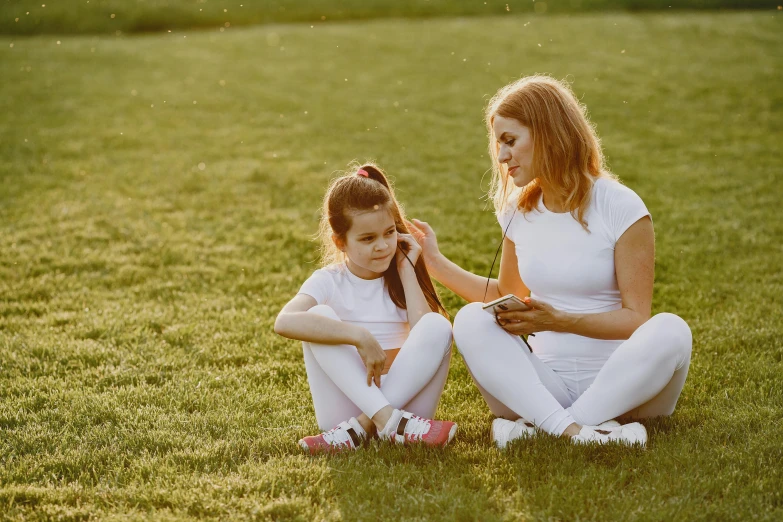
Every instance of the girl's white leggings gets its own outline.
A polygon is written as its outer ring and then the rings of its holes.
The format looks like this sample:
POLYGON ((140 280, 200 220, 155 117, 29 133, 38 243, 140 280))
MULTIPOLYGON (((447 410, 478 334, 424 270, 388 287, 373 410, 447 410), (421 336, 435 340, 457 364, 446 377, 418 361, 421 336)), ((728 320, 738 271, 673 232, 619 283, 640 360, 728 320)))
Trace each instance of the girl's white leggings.
MULTIPOLYGON (((452 335, 451 323, 444 317, 436 313, 428 313, 419 320, 398 353, 388 373, 382 376, 380 389, 374 384, 367 386, 366 368, 355 346, 349 345, 332 345, 302 342, 306 369, 317 421, 320 429, 327 430, 346 420, 363 412, 371 418, 385 406, 390 405, 398 409, 404 409, 424 418, 432 418, 435 412, 447 378, 451 353, 452 335)), ((308 311, 339 321, 335 312, 327 305, 317 305, 308 311)))
POLYGON ((607 358, 585 357, 539 357, 531 353, 520 338, 505 331, 495 322, 495 318, 482 309, 482 303, 471 303, 459 311, 454 322, 455 342, 482 394, 494 415, 514 420, 522 416, 547 432, 559 436, 570 424, 595 425, 617 417, 642 418, 672 414, 686 379, 690 361, 692 338, 690 329, 683 319, 673 314, 663 313, 654 316, 640 327, 607 358))

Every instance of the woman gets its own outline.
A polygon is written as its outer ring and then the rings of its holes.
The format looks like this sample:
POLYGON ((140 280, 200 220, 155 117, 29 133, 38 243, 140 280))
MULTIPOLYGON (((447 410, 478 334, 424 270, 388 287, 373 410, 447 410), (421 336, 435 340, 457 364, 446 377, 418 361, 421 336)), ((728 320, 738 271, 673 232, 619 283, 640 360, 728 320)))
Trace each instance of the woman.
POLYGON ((597 135, 568 85, 546 76, 532 76, 505 86, 492 98, 485 113, 494 172, 489 194, 504 234, 498 280, 489 280, 464 270, 440 254, 434 232, 426 223, 414 220, 416 238, 422 245, 426 265, 435 279, 471 303, 458 312, 454 325, 454 339, 475 381, 496 418, 491 429, 496 443, 502 447, 515 438, 536 435, 536 428, 578 442, 619 442, 645 445, 647 432, 639 422, 621 426, 614 418, 636 419, 672 414, 688 373, 692 339, 689 327, 679 316, 663 313, 650 318, 654 273, 654 232, 650 215, 641 199, 607 170, 597 135), (490 314, 481 306, 508 293, 522 298, 530 310, 490 314), (519 335, 529 335, 530 351, 519 335))

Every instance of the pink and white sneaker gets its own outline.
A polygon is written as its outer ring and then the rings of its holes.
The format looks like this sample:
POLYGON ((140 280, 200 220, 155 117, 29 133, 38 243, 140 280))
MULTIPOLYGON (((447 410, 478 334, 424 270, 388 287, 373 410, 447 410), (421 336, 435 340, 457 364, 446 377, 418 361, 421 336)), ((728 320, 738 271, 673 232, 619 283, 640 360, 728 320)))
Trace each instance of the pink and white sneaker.
POLYGON ((332 429, 328 431, 315 436, 309 436, 299 440, 299 444, 302 449, 312 455, 327 453, 336 453, 344 451, 352 451, 358 449, 362 442, 367 436, 365 431, 357 420, 353 417, 346 421, 342 422, 332 429))
POLYGON ((399 444, 419 443, 431 446, 444 446, 452 440, 457 430, 457 424, 450 421, 442 421, 423 418, 406 411, 395 409, 385 427, 379 434, 380 438, 393 441, 399 444))

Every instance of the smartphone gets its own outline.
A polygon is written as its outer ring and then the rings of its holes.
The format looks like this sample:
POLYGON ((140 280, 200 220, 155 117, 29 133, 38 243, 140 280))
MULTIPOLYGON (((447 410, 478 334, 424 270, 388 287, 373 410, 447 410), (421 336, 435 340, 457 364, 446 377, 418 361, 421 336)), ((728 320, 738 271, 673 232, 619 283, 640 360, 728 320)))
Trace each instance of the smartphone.
POLYGON ((520 299, 513 294, 509 294, 500 298, 483 305, 484 310, 493 315, 503 312, 514 311, 526 311, 532 309, 520 299))

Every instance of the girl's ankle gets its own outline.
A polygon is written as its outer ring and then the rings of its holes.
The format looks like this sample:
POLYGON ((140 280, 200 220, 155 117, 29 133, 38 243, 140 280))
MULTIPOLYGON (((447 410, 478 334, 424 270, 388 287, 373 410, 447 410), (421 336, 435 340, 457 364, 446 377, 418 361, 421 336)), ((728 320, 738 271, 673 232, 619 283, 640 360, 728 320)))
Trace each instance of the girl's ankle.
POLYGON ((363 414, 356 418, 359 423, 368 435, 368 436, 372 436, 376 431, 376 426, 372 419, 363 414))

